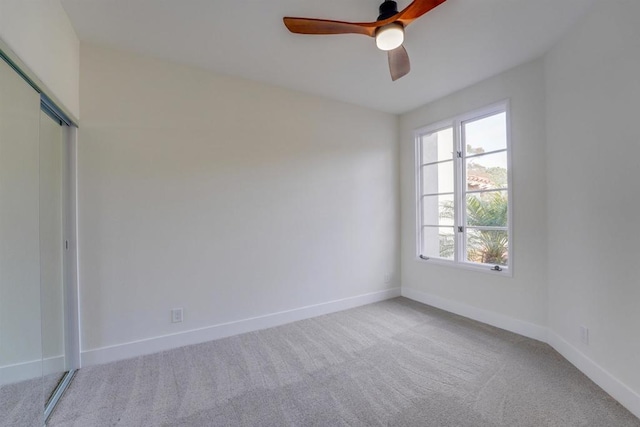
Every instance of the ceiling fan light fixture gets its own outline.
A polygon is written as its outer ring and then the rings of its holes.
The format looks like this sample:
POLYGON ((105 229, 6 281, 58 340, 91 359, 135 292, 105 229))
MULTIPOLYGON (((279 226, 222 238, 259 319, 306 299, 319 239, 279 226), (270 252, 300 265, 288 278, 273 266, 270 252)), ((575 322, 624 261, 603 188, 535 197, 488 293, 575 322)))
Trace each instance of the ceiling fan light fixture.
POLYGON ((394 22, 379 28, 376 32, 376 44, 379 49, 385 51, 389 51, 398 48, 404 41, 404 29, 403 25, 397 22, 394 22))

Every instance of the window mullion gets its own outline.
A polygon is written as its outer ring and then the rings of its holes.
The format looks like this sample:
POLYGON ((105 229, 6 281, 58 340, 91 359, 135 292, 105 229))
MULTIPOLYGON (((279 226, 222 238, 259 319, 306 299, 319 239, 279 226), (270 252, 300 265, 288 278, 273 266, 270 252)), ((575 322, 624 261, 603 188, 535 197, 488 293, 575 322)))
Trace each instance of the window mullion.
POLYGON ((416 192, 418 196, 416 206, 416 223, 418 231, 418 237, 416 243, 419 256, 423 256, 422 252, 424 235, 423 230, 423 208, 424 198, 422 195, 422 187, 421 183, 422 179, 422 165, 421 167, 422 159, 422 138, 416 135, 416 147, 415 151, 417 168, 418 173, 416 175, 416 192))
POLYGON ((464 152, 462 142, 462 129, 460 120, 456 120, 454 124, 454 136, 456 152, 454 174, 455 172, 455 195, 454 199, 455 213, 455 262, 461 262, 464 258, 464 231, 460 233, 460 227, 464 227, 464 204, 462 198, 460 197, 464 181, 464 152))
POLYGON ((461 182, 458 195, 461 206, 461 223, 463 227, 463 231, 460 235, 461 244, 460 245, 460 262, 467 262, 467 214, 466 199, 467 181, 466 158, 467 154, 466 145, 466 138, 465 129, 460 120, 459 124, 460 132, 460 150, 462 154, 460 159, 461 177, 461 182))

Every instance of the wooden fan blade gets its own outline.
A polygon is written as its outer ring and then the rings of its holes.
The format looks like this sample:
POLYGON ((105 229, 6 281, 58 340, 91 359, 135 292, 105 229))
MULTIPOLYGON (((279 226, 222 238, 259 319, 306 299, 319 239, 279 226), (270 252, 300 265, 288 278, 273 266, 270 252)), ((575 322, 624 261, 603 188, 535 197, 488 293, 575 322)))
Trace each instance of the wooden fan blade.
POLYGON ((411 4, 404 9, 395 17, 397 21, 400 21, 405 27, 415 20, 446 1, 447 0, 414 0, 411 4))
POLYGON ((377 28, 387 25, 394 22, 399 22, 405 27, 418 18, 447 0, 414 0, 412 3, 399 13, 387 19, 373 22, 361 22, 357 23, 322 19, 290 17, 283 17, 284 25, 293 33, 318 35, 331 34, 361 34, 374 37, 376 32, 377 28))
POLYGON ((320 35, 325 34, 361 34, 373 37, 375 33, 378 23, 374 22, 366 23, 355 23, 339 21, 306 18, 284 17, 283 20, 285 25, 292 33, 320 35))
POLYGON ((388 51, 388 59, 391 77, 393 82, 409 73, 410 69, 410 63, 409 59, 408 54, 403 45, 395 49, 388 51))

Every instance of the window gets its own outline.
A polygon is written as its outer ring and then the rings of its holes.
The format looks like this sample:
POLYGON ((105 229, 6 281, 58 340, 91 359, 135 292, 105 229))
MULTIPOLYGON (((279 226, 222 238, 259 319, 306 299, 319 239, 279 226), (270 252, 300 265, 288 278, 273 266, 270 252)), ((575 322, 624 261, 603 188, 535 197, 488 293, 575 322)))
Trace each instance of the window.
POLYGON ((493 106, 426 127, 416 131, 418 234, 418 256, 423 260, 480 269, 500 273, 509 272, 511 254, 510 250, 511 236, 509 127, 507 102, 493 106))

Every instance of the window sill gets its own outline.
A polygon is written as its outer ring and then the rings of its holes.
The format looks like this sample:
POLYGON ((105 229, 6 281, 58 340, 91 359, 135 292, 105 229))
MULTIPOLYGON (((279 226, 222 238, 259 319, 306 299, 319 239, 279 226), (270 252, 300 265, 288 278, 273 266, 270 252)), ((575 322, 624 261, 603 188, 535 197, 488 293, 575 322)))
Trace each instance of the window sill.
POLYGON ((493 270, 492 266, 475 264, 466 262, 459 262, 442 259, 433 258, 425 259, 417 255, 416 260, 427 265, 434 265, 443 266, 451 268, 478 272, 503 277, 513 277, 513 273, 512 268, 506 267, 502 267, 501 271, 493 270))

